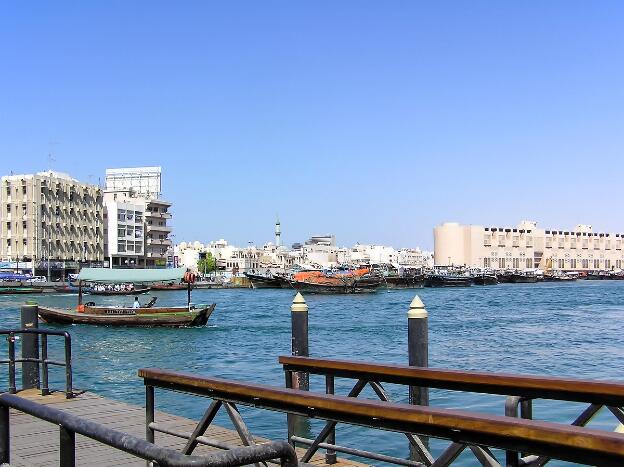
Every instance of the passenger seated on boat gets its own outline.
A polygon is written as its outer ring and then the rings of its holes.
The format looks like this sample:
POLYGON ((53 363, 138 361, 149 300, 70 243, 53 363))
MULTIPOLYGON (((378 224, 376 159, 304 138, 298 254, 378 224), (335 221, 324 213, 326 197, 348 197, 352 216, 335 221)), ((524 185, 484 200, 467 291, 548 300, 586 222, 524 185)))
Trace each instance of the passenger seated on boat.
POLYGON ((133 304, 133 308, 140 308, 141 306, 139 301, 138 296, 135 296, 134 302, 133 304))

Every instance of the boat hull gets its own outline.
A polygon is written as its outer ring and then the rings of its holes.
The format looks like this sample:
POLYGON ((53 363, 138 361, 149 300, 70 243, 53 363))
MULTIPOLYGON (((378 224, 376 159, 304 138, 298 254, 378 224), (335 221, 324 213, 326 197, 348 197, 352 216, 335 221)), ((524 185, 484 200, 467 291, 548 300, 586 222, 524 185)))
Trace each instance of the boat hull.
POLYGON ((336 284, 327 284, 304 281, 291 280, 290 283, 291 287, 300 292, 318 294, 349 294, 372 293, 376 292, 381 285, 383 285, 382 280, 365 280, 353 281, 352 283, 336 284))
POLYGON ((424 283, 425 281, 424 276, 405 276, 401 277, 395 276, 384 277, 384 284, 389 288, 403 289, 412 288, 420 288, 424 287, 424 283))
POLYGON ((451 276, 433 275, 427 277, 425 281, 425 287, 468 287, 472 285, 472 278, 465 276, 451 276))
POLYGON ((186 290, 188 289, 188 285, 184 284, 174 284, 170 285, 166 284, 152 284, 150 288, 151 288, 151 290, 163 291, 172 290, 186 290))
POLYGON ((85 313, 68 310, 39 306, 39 317, 45 322, 59 324, 82 324, 112 326, 143 327, 184 327, 205 326, 216 305, 212 305, 189 311, 184 307, 156 308, 143 308, 139 309, 106 307, 85 307, 85 313))
POLYGON ((41 293, 43 292, 42 288, 0 288, 0 294, 36 294, 41 293))
POLYGON ((510 277, 510 282, 513 283, 536 283, 538 280, 537 276, 532 275, 512 274, 510 277))
POLYGON ((478 276, 473 276, 473 284, 476 285, 494 285, 498 284, 498 280, 496 276, 494 275, 476 275, 478 276))
POLYGON ((269 277, 256 274, 246 273, 244 274, 249 280, 251 284, 253 289, 262 288, 282 288, 280 279, 273 277, 269 277))

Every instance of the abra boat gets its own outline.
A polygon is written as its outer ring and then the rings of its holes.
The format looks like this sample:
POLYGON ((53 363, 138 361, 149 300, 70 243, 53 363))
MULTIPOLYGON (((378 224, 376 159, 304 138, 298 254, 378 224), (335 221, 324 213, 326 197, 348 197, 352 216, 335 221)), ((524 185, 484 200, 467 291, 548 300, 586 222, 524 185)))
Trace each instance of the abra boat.
POLYGON ((251 284, 253 289, 262 288, 282 288, 281 281, 280 279, 271 275, 265 275, 249 273, 245 272, 244 274, 249 280, 251 284))
POLYGON ((82 268, 78 280, 79 289, 77 310, 62 309, 44 306, 39 306, 39 315, 43 321, 50 323, 67 324, 83 324, 117 326, 150 327, 175 327, 202 326, 206 324, 216 305, 192 305, 190 301, 191 291, 191 285, 195 277, 192 273, 187 273, 185 268, 165 269, 122 269, 82 268), (84 282, 95 283, 143 283, 177 281, 183 280, 187 283, 188 297, 186 306, 162 307, 155 307, 156 297, 152 298, 148 304, 138 307, 97 306, 94 302, 82 304, 83 294, 82 287, 84 282))
POLYGON ((143 308, 137 308, 85 305, 82 312, 70 310, 39 306, 39 316, 44 322, 60 324, 84 324, 114 326, 153 327, 181 327, 202 326, 206 324, 216 305, 194 305, 189 308, 181 306, 177 307, 143 308))
POLYGON ((328 275, 320 271, 308 271, 296 273, 288 281, 290 286, 300 292, 330 294, 344 294, 367 293, 376 292, 379 287, 383 285, 382 277, 369 275, 369 269, 361 269, 333 275, 328 275))

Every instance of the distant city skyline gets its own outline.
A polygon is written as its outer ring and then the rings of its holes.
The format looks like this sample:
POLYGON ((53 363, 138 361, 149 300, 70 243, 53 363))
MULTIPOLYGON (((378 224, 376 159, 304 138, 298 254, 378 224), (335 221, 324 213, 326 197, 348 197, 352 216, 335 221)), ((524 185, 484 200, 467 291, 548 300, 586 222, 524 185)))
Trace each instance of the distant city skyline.
POLYGON ((338 245, 376 244, 433 249, 433 228, 444 222, 508 226, 530 218, 546 229, 591 224, 595 231, 624 232, 624 220, 619 216, 624 158, 624 30, 624 4, 619 2, 475 3, 282 2, 225 4, 194 2, 175 8, 163 2, 78 4, 60 1, 31 8, 26 4, 4 4, 0 34, 0 53, 5 71, 0 78, 0 175, 57 170, 86 183, 103 183, 106 168, 161 166, 163 197, 173 203, 174 242, 223 239, 242 246, 273 241, 276 212, 281 220, 283 244, 288 246, 317 234, 335 234, 338 245))

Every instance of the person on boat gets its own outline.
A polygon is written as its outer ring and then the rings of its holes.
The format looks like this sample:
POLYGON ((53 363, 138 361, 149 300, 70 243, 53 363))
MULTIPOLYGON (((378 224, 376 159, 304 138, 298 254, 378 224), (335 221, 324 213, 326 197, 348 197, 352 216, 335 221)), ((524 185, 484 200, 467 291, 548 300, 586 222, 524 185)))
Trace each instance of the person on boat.
POLYGON ((139 301, 138 296, 135 296, 134 303, 133 302, 133 307, 134 309, 139 308, 141 306, 139 301))

